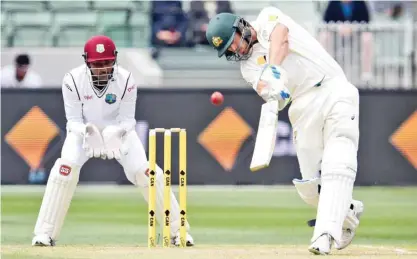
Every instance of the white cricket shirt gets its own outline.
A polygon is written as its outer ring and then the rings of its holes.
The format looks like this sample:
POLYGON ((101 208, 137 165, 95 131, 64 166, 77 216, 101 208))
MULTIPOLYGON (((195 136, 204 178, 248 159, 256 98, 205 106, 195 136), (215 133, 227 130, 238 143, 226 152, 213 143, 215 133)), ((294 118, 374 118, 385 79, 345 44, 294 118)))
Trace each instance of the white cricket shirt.
POLYGON ((130 72, 119 66, 115 66, 113 77, 102 91, 98 91, 91 83, 91 74, 88 67, 84 64, 72 70, 64 76, 62 87, 62 91, 67 122, 67 129, 78 133, 82 132, 86 123, 91 123, 97 126, 101 130, 110 125, 119 125, 128 131, 132 130, 136 124, 135 115, 137 92, 137 87, 134 79, 130 72))
POLYGON ((329 55, 321 45, 309 32, 286 15, 277 8, 273 7, 266 7, 260 13, 255 21, 251 23, 257 33, 258 43, 253 45, 253 51, 251 57, 247 60, 241 62, 241 72, 244 79, 256 90, 261 71, 265 64, 269 62, 269 47, 270 43, 269 38, 273 30, 278 23, 285 25, 289 31, 289 53, 280 66, 287 71, 288 81, 287 88, 290 90, 293 100, 306 91, 326 79, 337 77, 346 79, 344 72, 337 62, 329 55))

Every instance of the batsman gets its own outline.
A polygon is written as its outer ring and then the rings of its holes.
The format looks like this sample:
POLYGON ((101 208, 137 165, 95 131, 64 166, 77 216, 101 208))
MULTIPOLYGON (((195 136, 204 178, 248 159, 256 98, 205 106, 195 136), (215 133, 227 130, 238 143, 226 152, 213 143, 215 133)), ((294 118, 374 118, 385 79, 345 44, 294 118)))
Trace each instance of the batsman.
MULTIPOLYGON (((118 64, 116 46, 111 38, 102 35, 98 35, 91 38, 85 43, 83 56, 85 63, 68 72, 63 78, 62 91, 66 117, 67 121, 66 128, 67 135, 61 151, 61 157, 57 159, 50 172, 41 206, 34 231, 35 236, 32 241, 33 246, 54 246, 59 236, 79 180, 80 172, 83 166, 90 158, 105 159, 116 159, 121 165, 128 180, 140 189, 145 200, 148 201, 149 185, 149 165, 144 148, 135 130, 136 123, 135 115, 137 96, 137 87, 134 78, 131 73, 118 64)), ((178 246, 180 242, 180 218, 178 201, 171 191, 171 243, 178 246)), ((157 219, 161 224, 164 218, 163 201, 163 173, 161 168, 157 166, 155 174, 156 184, 156 207, 157 219)), ((194 245, 193 238, 187 232, 185 245, 190 246, 194 245)), ((189 224, 185 223, 188 230, 189 224)))
POLYGON ((259 127, 251 167, 254 171, 268 166, 275 143, 278 113, 290 103, 289 116, 293 129, 294 142, 302 178, 292 180, 300 196, 307 204, 317 208, 315 227, 308 250, 315 254, 329 254, 333 245, 337 249, 344 249, 350 244, 355 235, 364 206, 361 201, 353 200, 352 196, 357 170, 357 155, 359 136, 359 94, 357 88, 349 82, 340 66, 324 49, 309 32, 276 7, 265 7, 254 21, 250 23, 243 18, 229 13, 220 13, 210 20, 206 34, 207 39, 220 57, 224 57, 229 61, 240 61, 241 75, 266 102, 262 107, 259 127))

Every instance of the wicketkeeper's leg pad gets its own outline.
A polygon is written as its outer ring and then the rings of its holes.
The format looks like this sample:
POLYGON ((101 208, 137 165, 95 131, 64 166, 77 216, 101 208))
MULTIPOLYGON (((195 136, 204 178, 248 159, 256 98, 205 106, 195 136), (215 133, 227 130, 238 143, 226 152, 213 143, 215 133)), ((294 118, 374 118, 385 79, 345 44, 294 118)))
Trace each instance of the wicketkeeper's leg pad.
POLYGON ((34 232, 35 235, 47 235, 55 241, 59 235, 66 215, 79 180, 80 166, 74 164, 59 157, 55 163, 50 173, 46 187, 38 218, 36 224, 34 232))
POLYGON ((309 179, 302 179, 304 180, 297 179, 293 179, 293 183, 295 186, 299 195, 302 199, 305 202, 309 205, 316 207, 318 206, 319 201, 320 187, 321 181, 319 177, 315 177, 317 178, 309 179))

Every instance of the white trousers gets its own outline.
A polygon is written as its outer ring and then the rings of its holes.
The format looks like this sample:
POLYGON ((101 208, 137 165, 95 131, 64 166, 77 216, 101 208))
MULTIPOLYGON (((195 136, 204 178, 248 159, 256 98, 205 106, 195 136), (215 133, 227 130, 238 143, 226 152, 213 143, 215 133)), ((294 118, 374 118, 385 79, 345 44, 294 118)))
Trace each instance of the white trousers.
POLYGON ((322 163, 332 159, 336 156, 343 156, 343 163, 348 163, 356 172, 357 166, 357 153, 359 138, 359 94, 357 88, 345 80, 335 78, 324 83, 320 86, 312 89, 292 102, 289 111, 289 118, 293 128, 293 139, 301 172, 303 179, 311 179, 319 176, 319 173, 322 169, 322 163), (346 150, 338 150, 337 154, 328 152, 335 150, 327 149, 338 136, 345 136, 350 140, 353 147, 346 150))
POLYGON ((356 178, 357 166, 357 154, 359 138, 359 94, 357 88, 345 80, 336 78, 326 81, 319 87, 315 87, 293 101, 289 110, 289 117, 293 127, 294 143, 303 180, 321 177, 321 186, 317 212, 316 224, 312 240, 313 243, 320 235, 327 233, 331 235, 338 244, 341 240, 343 223, 347 215, 352 199, 353 186, 356 178))

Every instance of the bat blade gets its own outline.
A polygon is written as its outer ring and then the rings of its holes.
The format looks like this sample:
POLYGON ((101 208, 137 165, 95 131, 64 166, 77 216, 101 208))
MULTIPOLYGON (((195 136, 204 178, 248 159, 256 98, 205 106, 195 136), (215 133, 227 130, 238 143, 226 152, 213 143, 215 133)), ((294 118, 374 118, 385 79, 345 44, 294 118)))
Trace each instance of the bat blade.
POLYGON ((278 126, 278 101, 269 101, 262 105, 258 128, 252 160, 250 166, 250 170, 253 172, 258 171, 264 168, 268 167, 272 157, 275 146, 277 132, 278 126))

